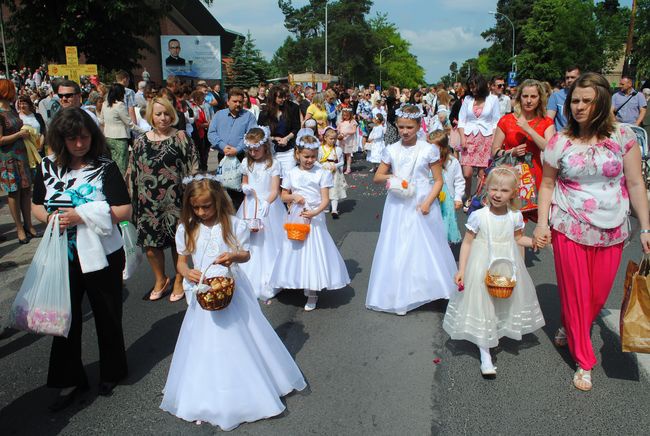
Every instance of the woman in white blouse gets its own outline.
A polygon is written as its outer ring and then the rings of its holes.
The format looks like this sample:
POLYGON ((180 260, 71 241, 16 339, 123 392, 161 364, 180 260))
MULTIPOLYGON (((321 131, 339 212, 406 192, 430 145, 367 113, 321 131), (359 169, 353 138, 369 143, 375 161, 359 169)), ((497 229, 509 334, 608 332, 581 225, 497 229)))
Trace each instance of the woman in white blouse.
POLYGON ((111 153, 111 158, 116 162, 121 173, 124 175, 127 168, 129 159, 128 142, 130 135, 130 131, 133 130, 140 134, 145 132, 132 122, 124 103, 125 89, 123 85, 116 83, 109 88, 106 104, 104 104, 99 116, 100 124, 103 125, 104 133, 108 147, 111 153))
POLYGON ((488 83, 481 74, 471 75, 467 82, 469 93, 464 99, 459 114, 458 129, 461 140, 461 157, 460 161, 466 182, 465 189, 465 198, 470 202, 473 170, 477 167, 479 180, 484 176, 484 169, 488 166, 490 155, 493 135, 500 117, 499 99, 489 93, 488 83))

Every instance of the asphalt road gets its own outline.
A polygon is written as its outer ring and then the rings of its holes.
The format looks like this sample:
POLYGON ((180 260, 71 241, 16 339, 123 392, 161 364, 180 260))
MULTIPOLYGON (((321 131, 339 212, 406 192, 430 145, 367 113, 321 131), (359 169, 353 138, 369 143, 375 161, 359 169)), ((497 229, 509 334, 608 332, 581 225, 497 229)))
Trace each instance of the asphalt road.
MULTIPOLYGON (((548 325, 520 342, 503 340, 495 352, 498 378, 489 382, 480 377, 477 349, 470 343, 450 340, 441 328, 446 302, 431 303, 402 317, 368 311, 364 306, 371 262, 379 230, 383 199, 383 190, 370 184, 371 177, 362 163, 349 178, 348 200, 341 202, 341 220, 328 222, 329 230, 339 246, 353 281, 349 287, 322 295, 315 312, 303 312, 304 298, 299 292, 284 292, 263 310, 304 373, 310 389, 286 398, 287 411, 277 418, 241 425, 234 434, 270 435, 335 434, 353 435, 500 434, 647 434, 649 426, 650 383, 634 355, 620 353, 619 338, 601 318, 594 326, 593 337, 600 364, 594 369, 594 390, 588 393, 577 392, 571 385, 573 367, 567 351, 555 349, 551 341, 559 322, 559 303, 550 250, 527 254, 527 263, 548 325)), ((146 263, 136 277, 127 282, 124 294, 124 320, 130 375, 111 397, 98 397, 94 388, 78 403, 57 415, 46 411, 54 393, 44 387, 51 339, 8 330, 0 340, 0 435, 34 435, 211 434, 219 430, 206 424, 200 426, 177 419, 158 408, 186 303, 144 302, 140 297, 152 285, 152 275, 146 263)), ((98 382, 98 355, 92 314, 86 309, 83 340, 84 361, 93 387, 98 382)), ((622 268, 606 307, 614 311, 620 308, 623 270, 629 258, 638 258, 640 251, 636 238, 625 251, 622 268)), ((0 283, 0 322, 4 322, 12 299, 7 297, 16 292, 21 282, 15 278, 0 283)))

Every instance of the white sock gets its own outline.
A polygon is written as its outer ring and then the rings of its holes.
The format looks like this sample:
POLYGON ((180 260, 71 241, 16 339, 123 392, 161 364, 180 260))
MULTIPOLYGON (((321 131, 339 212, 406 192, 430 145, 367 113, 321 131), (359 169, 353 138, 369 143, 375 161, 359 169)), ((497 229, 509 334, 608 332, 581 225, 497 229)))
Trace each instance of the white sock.
POLYGON ((331 200, 331 211, 334 213, 338 213, 338 200, 331 200))
POLYGON ((490 351, 490 349, 486 347, 478 347, 480 352, 481 365, 485 367, 492 367, 494 366, 492 362, 490 351))

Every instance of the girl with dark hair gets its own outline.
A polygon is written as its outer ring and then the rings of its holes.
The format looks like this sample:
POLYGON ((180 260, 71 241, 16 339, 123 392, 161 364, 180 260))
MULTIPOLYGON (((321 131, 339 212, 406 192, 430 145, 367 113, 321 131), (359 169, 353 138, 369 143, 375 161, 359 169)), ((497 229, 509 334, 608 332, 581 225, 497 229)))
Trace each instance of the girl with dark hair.
POLYGON ((124 102, 125 90, 124 86, 118 83, 114 83, 109 89, 107 96, 107 101, 99 115, 100 124, 103 125, 106 142, 112 158, 117 164, 122 176, 125 175, 129 160, 128 143, 130 136, 130 131, 133 130, 139 133, 145 133, 142 129, 133 123, 124 102))
POLYGON ((498 97, 489 94, 488 83, 482 75, 476 74, 467 79, 467 87, 470 93, 464 99, 458 117, 458 131, 461 141, 461 157, 460 161, 463 168, 463 174, 466 180, 465 197, 469 202, 471 196, 472 180, 474 169, 478 169, 478 176, 481 181, 485 175, 484 170, 488 165, 490 158, 493 135, 500 117, 500 111, 498 97))
POLYGON ((47 223, 56 213, 60 218, 60 230, 67 229, 68 238, 69 276, 71 299, 71 325, 68 337, 54 337, 51 351, 47 386, 60 389, 58 398, 49 408, 55 412, 69 406, 81 392, 88 389, 88 382, 81 357, 82 307, 83 296, 86 292, 94 315, 100 353, 100 395, 110 395, 115 386, 128 374, 122 327, 122 273, 125 263, 123 243, 116 224, 131 217, 130 200, 125 183, 116 164, 104 156, 106 143, 103 135, 92 118, 80 108, 67 108, 59 112, 50 123, 47 140, 53 155, 45 157, 38 168, 34 182, 33 213, 40 222, 47 223), (99 236, 105 258, 97 259, 93 256, 91 264, 86 253, 77 244, 77 239, 83 237, 80 226, 85 226, 89 216, 113 227, 107 236, 99 236))
POLYGON ((294 152, 296 135, 301 126, 299 107, 295 104, 288 100, 289 94, 288 89, 283 86, 274 86, 270 91, 267 100, 265 110, 259 113, 258 124, 261 126, 268 126, 270 130, 270 138, 272 142, 276 153, 275 157, 280 163, 282 167, 282 175, 286 174, 289 170, 295 166, 294 152))

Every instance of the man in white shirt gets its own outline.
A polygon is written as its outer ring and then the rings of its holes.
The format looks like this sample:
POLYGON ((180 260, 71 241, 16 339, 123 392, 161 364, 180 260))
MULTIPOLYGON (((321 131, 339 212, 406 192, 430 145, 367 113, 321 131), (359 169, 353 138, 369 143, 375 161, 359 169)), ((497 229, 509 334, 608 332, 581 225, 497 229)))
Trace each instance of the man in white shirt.
POLYGON ((512 112, 511 100, 508 96, 504 95, 505 84, 505 80, 503 76, 497 75, 492 77, 491 84, 491 93, 497 97, 499 101, 499 105, 501 116, 512 112))
POLYGON ((147 85, 147 81, 141 80, 143 81, 138 82, 138 90, 135 94, 135 103, 138 108, 146 107, 147 103, 146 98, 144 94, 144 91, 147 85))

